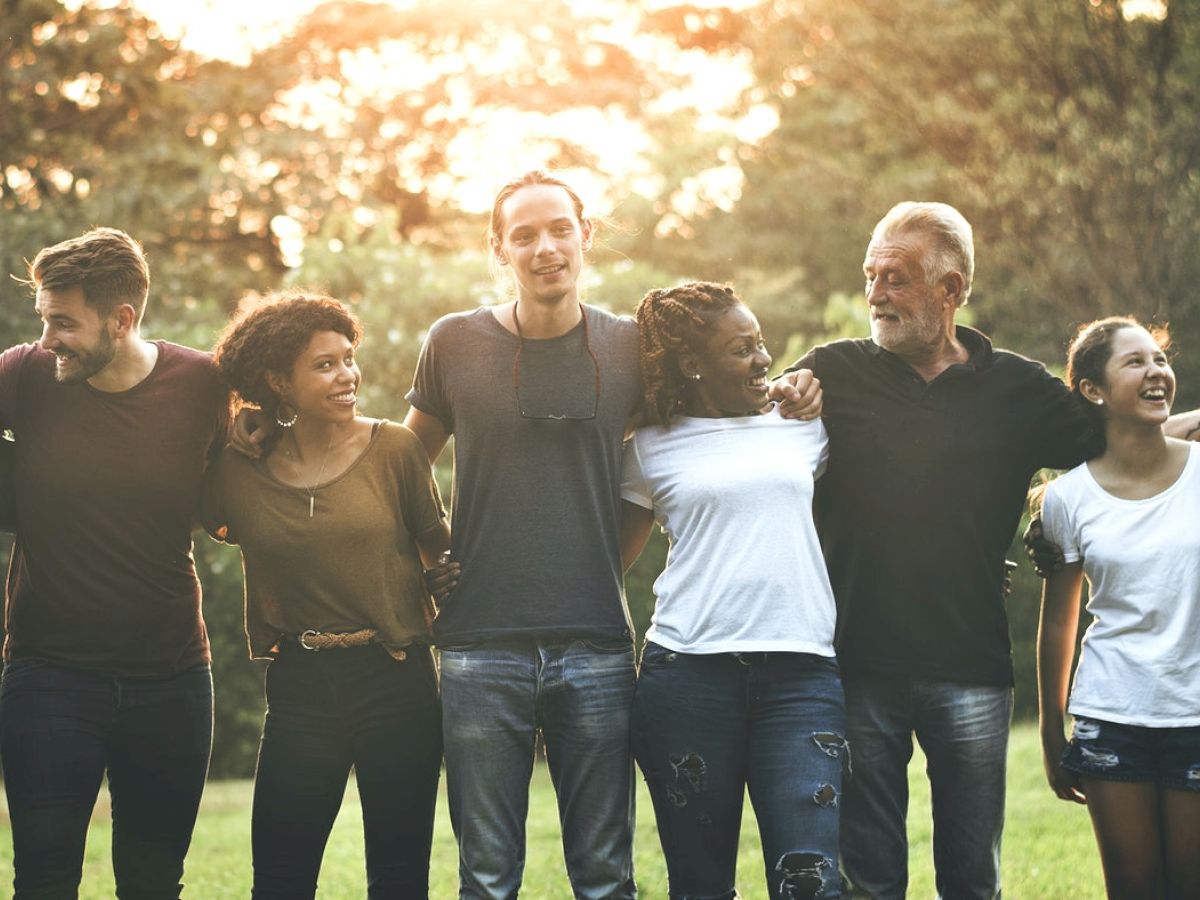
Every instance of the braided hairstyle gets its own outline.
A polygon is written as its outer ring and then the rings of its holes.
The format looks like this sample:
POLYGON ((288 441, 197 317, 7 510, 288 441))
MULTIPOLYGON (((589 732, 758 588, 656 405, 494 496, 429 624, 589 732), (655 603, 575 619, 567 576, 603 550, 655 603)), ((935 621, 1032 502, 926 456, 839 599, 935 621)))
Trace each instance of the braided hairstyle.
POLYGON ((705 331, 720 314, 743 303, 730 285, 707 282, 689 282, 675 287, 650 290, 637 306, 636 315, 639 332, 640 366, 644 389, 643 406, 640 418, 644 424, 667 424, 670 416, 681 411, 693 386, 680 370, 680 355, 686 352, 697 353, 702 350, 705 331))

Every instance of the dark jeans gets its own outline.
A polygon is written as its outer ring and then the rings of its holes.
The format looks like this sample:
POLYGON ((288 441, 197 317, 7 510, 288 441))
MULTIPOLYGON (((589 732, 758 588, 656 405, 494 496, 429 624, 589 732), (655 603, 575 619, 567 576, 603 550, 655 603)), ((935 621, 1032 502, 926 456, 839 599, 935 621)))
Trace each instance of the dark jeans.
POLYGON ((206 664, 166 678, 112 677, 63 668, 28 658, 5 665, 0 693, 0 748, 13 835, 15 898, 75 898, 80 880, 88 824, 103 777, 107 774, 112 810, 112 853, 117 895, 123 900, 176 898, 207 771, 212 731, 212 681, 206 664))
POLYGON ((441 723, 436 676, 429 648, 409 646, 406 659, 398 662, 380 645, 312 652, 291 644, 269 665, 265 676, 267 709, 256 775, 252 822, 254 898, 313 898, 323 853, 341 803, 351 767, 355 769, 362 806, 369 898, 423 898, 427 896, 429 860, 442 749, 441 723))
POLYGON ((758 819, 769 895, 774 898, 841 897, 838 863, 838 814, 843 768, 849 764, 842 690, 835 661, 809 654, 779 652, 686 654, 648 643, 643 654, 633 713, 633 747, 651 794, 668 871, 671 898, 736 898, 735 877, 743 802, 747 787, 758 819))

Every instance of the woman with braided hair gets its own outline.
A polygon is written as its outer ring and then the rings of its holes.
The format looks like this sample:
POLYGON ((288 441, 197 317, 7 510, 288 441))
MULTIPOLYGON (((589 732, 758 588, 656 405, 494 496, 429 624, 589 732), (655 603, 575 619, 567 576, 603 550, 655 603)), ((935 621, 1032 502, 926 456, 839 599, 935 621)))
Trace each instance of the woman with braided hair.
POLYGON ((835 605, 812 517, 813 487, 826 462, 827 437, 821 421, 787 422, 767 397, 768 355, 756 317, 728 285, 695 282, 647 293, 637 310, 644 395, 642 423, 626 447, 624 462, 622 552, 627 567, 639 553, 654 521, 666 531, 671 545, 665 570, 655 582, 656 606, 644 648, 633 713, 633 747, 653 799, 673 897, 734 897, 738 840, 744 793, 748 787, 760 830, 770 897, 841 896, 837 861, 839 796, 843 763, 849 762, 841 684, 833 648, 835 605))

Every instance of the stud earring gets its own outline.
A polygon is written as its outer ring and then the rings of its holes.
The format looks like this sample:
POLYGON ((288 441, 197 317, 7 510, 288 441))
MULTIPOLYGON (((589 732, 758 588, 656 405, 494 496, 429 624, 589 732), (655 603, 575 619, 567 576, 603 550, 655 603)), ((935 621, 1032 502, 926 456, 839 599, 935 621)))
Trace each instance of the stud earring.
POLYGON ((1098 398, 1094 403, 1098 406, 1103 406, 1104 402, 1102 398, 1098 398))
POLYGON ((689 376, 691 380, 696 381, 701 381, 701 373, 696 373, 690 376, 689 376))

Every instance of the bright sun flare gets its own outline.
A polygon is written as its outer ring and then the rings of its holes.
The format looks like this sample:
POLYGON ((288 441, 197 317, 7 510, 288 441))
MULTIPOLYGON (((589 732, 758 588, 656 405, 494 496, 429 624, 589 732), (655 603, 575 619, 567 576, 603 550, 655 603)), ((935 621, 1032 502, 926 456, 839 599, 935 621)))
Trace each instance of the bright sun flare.
MULTIPOLYGON (((433 195, 452 196, 458 206, 472 212, 486 211, 497 186, 523 170, 546 165, 554 149, 554 138, 565 136, 594 150, 604 162, 605 175, 583 171, 566 173, 597 213, 608 214, 612 199, 604 195, 604 184, 617 180, 625 189, 656 198, 661 192, 644 160, 649 142, 640 127, 617 111, 583 108, 546 114, 508 110, 467 111, 473 121, 453 143, 443 184, 427 185, 433 195)), ((133 4, 157 22, 165 34, 200 55, 244 64, 254 52, 280 39, 302 17, 320 5, 321 0, 191 0, 133 0, 133 4)), ((699 127, 754 142, 772 130, 777 122, 773 109, 762 105, 736 120, 725 113, 751 80, 747 60, 731 56, 725 59, 698 51, 676 54, 675 68, 687 75, 691 86, 669 98, 673 107, 700 111, 699 127)), ((731 207, 741 192, 740 168, 726 164, 691 178, 689 188, 670 197, 665 222, 680 221, 701 205, 731 207)), ((352 62, 346 67, 355 84, 368 92, 408 85, 422 77, 411 56, 392 60, 386 47, 356 72, 352 62)), ((607 12, 626 24, 626 45, 645 44, 649 54, 651 37, 638 34, 628 5, 610 0, 573 0, 572 9, 581 14, 607 12)), ((307 91, 287 100, 319 115, 322 102, 331 128, 336 126, 338 100, 307 91)), ((745 7, 751 0, 691 0, 695 6, 745 7)), ((407 9, 428 8, 434 16, 447 0, 393 3, 407 9)), ((647 0, 644 9, 672 5, 676 0, 647 0)))

